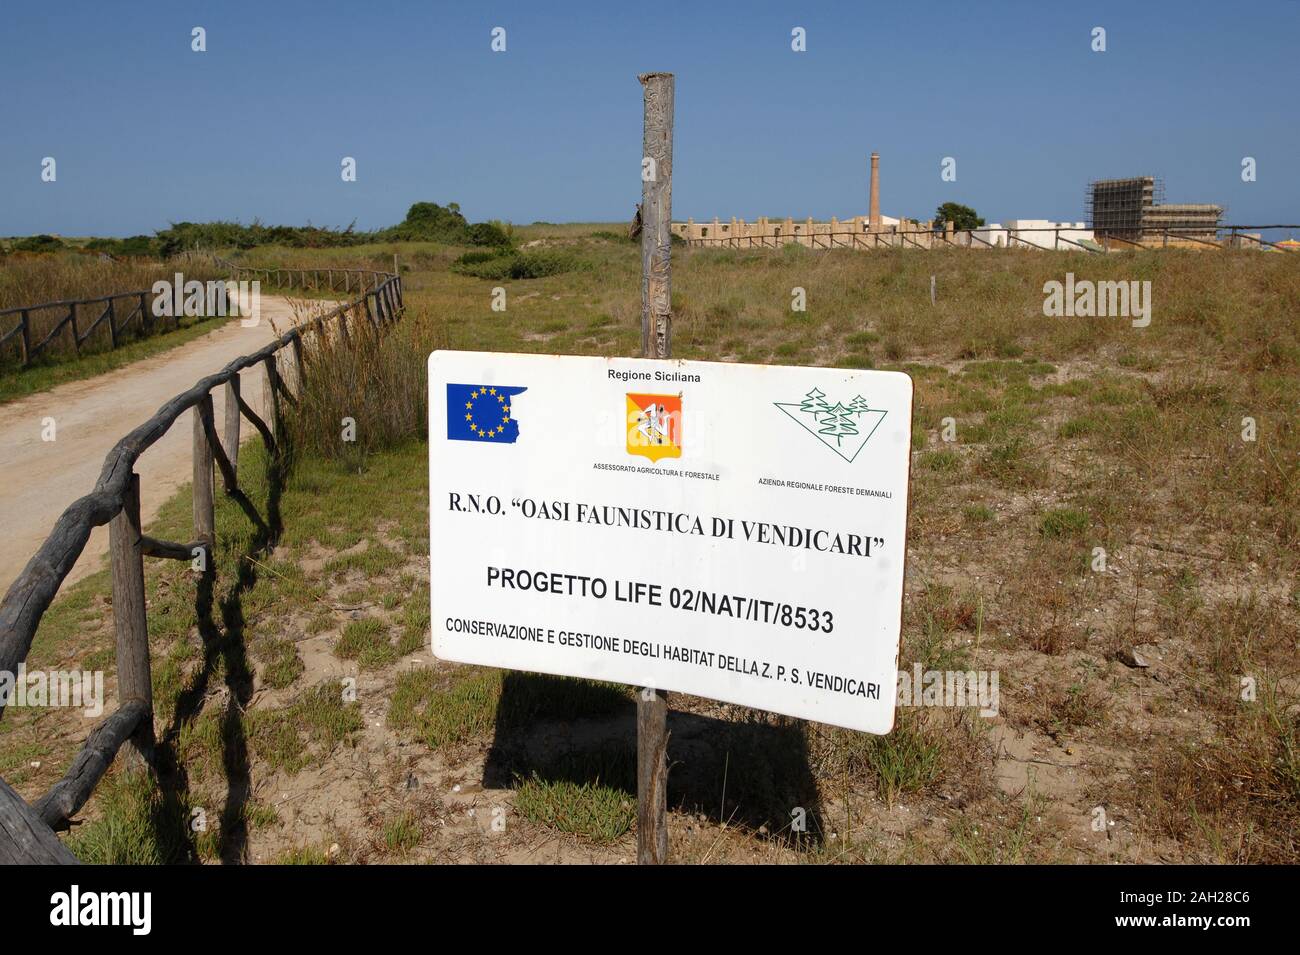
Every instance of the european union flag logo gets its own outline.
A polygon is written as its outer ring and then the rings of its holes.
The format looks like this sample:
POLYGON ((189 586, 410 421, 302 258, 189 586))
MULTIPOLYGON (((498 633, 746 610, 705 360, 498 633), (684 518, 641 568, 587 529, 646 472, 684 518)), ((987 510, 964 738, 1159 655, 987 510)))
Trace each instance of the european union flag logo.
POLYGON ((447 437, 451 440, 480 441, 494 443, 513 443, 519 438, 519 426, 512 413, 511 400, 513 396, 526 391, 526 387, 478 385, 447 383, 447 437))

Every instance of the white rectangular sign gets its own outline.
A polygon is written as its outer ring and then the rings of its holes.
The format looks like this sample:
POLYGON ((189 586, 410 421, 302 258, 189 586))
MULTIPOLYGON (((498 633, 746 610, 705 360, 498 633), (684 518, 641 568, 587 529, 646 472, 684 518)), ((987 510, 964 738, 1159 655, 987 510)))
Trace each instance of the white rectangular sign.
POLYGON ((912 380, 903 373, 720 363, 439 351, 429 357, 430 544, 433 653, 442 659, 618 682, 703 696, 875 733, 893 727, 904 566, 912 394, 912 380))

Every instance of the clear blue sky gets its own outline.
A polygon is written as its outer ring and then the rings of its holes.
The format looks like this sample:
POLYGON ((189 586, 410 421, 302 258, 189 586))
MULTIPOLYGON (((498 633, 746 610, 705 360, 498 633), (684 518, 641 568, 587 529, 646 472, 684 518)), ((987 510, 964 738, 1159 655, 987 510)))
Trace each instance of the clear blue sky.
POLYGON ((1092 177, 1162 175, 1169 200, 1227 203, 1229 223, 1300 221, 1300 3, 1288 0, 1243 3, 855 2, 780 3, 666 2, 500 3, 136 0, 129 3, 4 0, 0 13, 0 234, 123 235, 152 231, 172 221, 223 219, 372 228, 400 221, 413 200, 458 201, 471 220, 627 220, 640 194, 641 71, 668 70, 677 74, 674 217, 849 216, 867 211, 867 154, 881 153, 883 212, 926 219, 943 200, 965 201, 991 221, 1012 218, 1080 219, 1086 183, 1092 177), (340 181, 343 156, 357 158, 358 183, 340 181), (508 52, 490 52, 490 30, 506 27, 508 52), (58 183, 39 181, 44 156, 57 159, 58 183), (1241 182, 1242 156, 1258 160, 1258 182, 1241 182), (207 53, 189 49, 193 26, 207 28, 207 53), (939 180, 942 157, 957 158, 957 182, 939 180), (1092 27, 1107 29, 1107 52, 1090 51, 1092 27), (794 26, 806 27, 808 51, 790 51, 794 26))

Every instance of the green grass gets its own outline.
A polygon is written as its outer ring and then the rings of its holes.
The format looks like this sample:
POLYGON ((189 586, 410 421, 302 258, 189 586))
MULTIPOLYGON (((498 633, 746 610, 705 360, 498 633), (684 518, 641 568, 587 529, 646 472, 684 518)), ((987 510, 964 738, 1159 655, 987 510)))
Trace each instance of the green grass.
POLYGON ((68 848, 84 863, 106 865, 155 865, 179 860, 183 850, 176 835, 188 820, 189 812, 182 807, 167 804, 152 778, 144 772, 130 772, 113 775, 101 782, 95 797, 102 814, 100 818, 76 828, 67 837, 68 848))
POLYGON ((291 685, 304 670, 304 665, 295 646, 291 641, 269 637, 256 641, 253 647, 253 656, 263 664, 262 677, 267 685, 275 689, 282 689, 291 685))
POLYGON ((938 777, 940 768, 941 746, 926 736, 914 721, 900 719, 891 733, 884 736, 870 737, 867 744, 866 761, 874 774, 879 792, 886 804, 892 806, 900 795, 921 792, 938 777))
POLYGON ((933 471, 946 474, 952 474, 961 470, 962 466, 962 457, 956 450, 944 448, 932 451, 924 455, 920 461, 921 466, 933 471))
POLYGON ((363 728, 363 721, 358 704, 344 701, 340 684, 324 683, 305 692, 288 706, 265 710, 253 710, 245 715, 248 737, 257 757, 272 769, 281 769, 293 775, 306 767, 323 761, 339 746, 350 743, 353 735, 363 728))
POLYGON ((392 663, 401 655, 389 638, 388 629, 381 621, 374 619, 363 619, 349 622, 334 646, 334 654, 342 659, 355 660, 362 669, 373 669, 392 663))
POLYGON ((529 673, 517 673, 493 669, 465 668, 449 681, 428 668, 408 671, 399 675, 390 705, 387 723, 394 729, 420 739, 435 750, 488 734, 494 727, 525 726, 545 719, 562 720, 612 713, 629 704, 632 690, 623 686, 529 673), (507 679, 510 683, 510 693, 504 692, 507 679))
POLYGON ((624 791, 597 783, 577 783, 565 780, 549 781, 535 775, 518 784, 515 790, 515 808, 525 819, 548 828, 581 836, 601 845, 615 842, 631 829, 636 819, 636 800, 624 791))
POLYGON ((405 854, 415 848, 421 840, 423 832, 418 817, 412 812, 405 812, 384 822, 382 835, 384 844, 388 851, 397 854, 405 854))
POLYGON ((1053 508, 1042 515, 1039 524, 1039 532, 1045 537, 1051 539, 1080 539, 1090 524, 1090 517, 1086 512, 1073 508, 1053 508))

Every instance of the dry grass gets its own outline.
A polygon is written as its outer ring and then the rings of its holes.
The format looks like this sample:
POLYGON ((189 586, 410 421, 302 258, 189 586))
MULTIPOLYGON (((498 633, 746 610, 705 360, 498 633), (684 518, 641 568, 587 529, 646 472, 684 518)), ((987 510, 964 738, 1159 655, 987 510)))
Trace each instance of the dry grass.
POLYGON ((349 322, 350 334, 346 338, 331 329, 332 335, 312 338, 308 352, 305 387, 299 392, 297 405, 288 411, 292 447, 299 453, 349 460, 424 434, 427 426, 427 355, 444 343, 440 325, 411 319, 377 333, 361 318, 353 317, 349 322))
POLYGON ((78 253, 11 255, 0 258, 0 309, 60 300, 92 298, 108 294, 149 288, 153 282, 163 278, 170 279, 175 269, 166 263, 133 258, 116 261, 78 253))
MULTIPOLYGON (((1086 775, 1108 801, 1141 803, 1161 792, 1166 814, 1150 832, 1177 839, 1186 858, 1220 857, 1214 846, 1234 846, 1252 858, 1294 858, 1294 845, 1274 830, 1295 820, 1294 810, 1256 798, 1226 801, 1238 788, 1206 776, 1204 801, 1167 788, 1199 785, 1185 754, 1194 739, 1238 780, 1280 764, 1257 789, 1272 798, 1284 793, 1294 754, 1295 633, 1300 626, 1300 341, 1300 259, 1261 253, 1136 252, 1110 255, 956 252, 814 253, 792 246, 778 253, 675 249, 673 346, 680 357, 903 369, 917 382, 909 576, 902 660, 935 668, 994 668, 1002 673, 1003 712, 998 720, 1050 751, 1086 753, 1098 768, 1086 775), (1079 279, 1152 281, 1152 325, 1136 330, 1124 318, 1063 320, 1042 316, 1043 284, 1069 271, 1079 279), (1269 674, 1284 718, 1241 718, 1221 708, 1243 674, 1269 674), (791 289, 807 290, 808 312, 791 312, 791 289), (1189 576, 1217 596, 1198 605, 1189 576), (1241 439, 1246 416, 1257 422, 1257 441, 1241 439), (1144 668, 1133 662, 1136 647, 1155 664, 1144 668), (936 275, 938 303, 929 303, 929 276, 936 275), (944 440, 945 419, 955 424, 956 440, 944 440)), ((635 355, 640 336, 637 246, 600 229, 535 229, 531 236, 578 259, 585 267, 563 275, 501 283, 452 274, 440 249, 407 283, 412 325, 433 327, 451 348, 635 355), (506 287, 507 313, 491 311, 491 288, 506 287)), ((920 799, 961 782, 962 801, 1004 805, 989 777, 959 767, 984 743, 968 724, 927 716, 902 718, 897 736, 879 742, 836 733, 813 746, 826 786, 845 779, 851 793, 865 780, 885 803, 920 799)), ((1064 817, 1086 814, 1095 795, 1080 791, 1043 794, 1064 817)), ((961 856, 959 832, 938 857, 961 856)), ((368 390, 377 407, 387 400, 382 389, 368 390)))
MULTIPOLYGON (((147 290, 158 280, 173 281, 175 273, 182 272, 186 281, 225 278, 212 265, 193 262, 161 262, 138 259, 109 260, 86 254, 70 253, 0 256, 0 309, 61 301, 91 299, 124 292, 147 290)), ((31 340, 35 346, 69 313, 67 305, 32 310, 29 314, 31 340)), ((42 365, 65 360, 76 354, 68 330, 39 357, 42 365)), ((81 347, 81 353, 99 353, 111 347, 111 336, 105 323, 81 347)), ((78 307, 78 325, 82 333, 106 310, 103 302, 78 307)), ((0 355, 0 365, 9 366, 22 357, 16 337, 0 355)), ((0 317, 0 335, 8 332, 19 323, 19 315, 0 317)), ((173 330, 178 325, 169 319, 155 322, 152 334, 173 330)), ((121 323, 135 302, 119 299, 117 321, 121 323)), ((137 323, 131 325, 129 338, 140 337, 137 323)), ((152 295, 146 300, 152 306, 152 295)))
MULTIPOLYGON (((674 248, 674 350, 679 357, 906 369, 916 384, 908 569, 900 666, 999 672, 1002 709, 994 719, 946 709, 901 712, 896 733, 882 739, 806 724, 766 727, 747 745, 719 742, 735 729, 759 725, 763 714, 674 694, 672 709, 709 725, 708 742, 673 764, 673 777, 728 784, 673 815, 683 859, 801 858, 822 861, 1300 861, 1300 670, 1296 662, 1300 602, 1300 259, 1261 253, 1142 252, 1097 256, 1027 252, 736 252, 674 248), (1070 271, 1080 278, 1152 280, 1152 326, 1136 330, 1124 319, 1044 319, 1042 284, 1070 271), (790 806, 809 807, 820 841, 783 843, 756 824, 788 825, 790 806), (1088 827, 1097 805, 1116 823, 1104 834, 1088 827), (808 290, 808 312, 789 311, 794 286, 808 290), (1242 440, 1244 417, 1256 420, 1257 440, 1242 440), (929 305, 929 275, 937 275, 938 304, 929 305)), ((298 627, 334 640, 348 624, 303 591, 330 588, 341 607, 411 591, 366 528, 377 528, 415 555, 426 533, 422 445, 380 450, 424 429, 424 361, 430 347, 631 356, 639 346, 639 263, 636 245, 592 230, 536 228, 532 237, 585 261, 586 269, 502 284, 450 272, 457 250, 434 246, 403 249, 409 315, 380 341, 330 342, 311 352, 306 393, 290 424, 301 465, 291 495, 290 543, 243 608, 267 635, 298 627), (343 416, 357 420, 356 448, 340 440, 343 416), (506 287, 507 312, 491 311, 492 287, 506 287), (295 569, 320 547, 327 551, 314 571, 295 569)), ((480 671, 449 667, 395 678, 387 718, 440 757, 486 750, 504 728, 494 686, 480 671)), ((556 785, 526 791, 536 838, 568 838, 572 814, 617 767, 596 754, 556 785)), ((287 658, 283 682, 304 684, 281 647, 253 653, 266 672, 287 658)), ((374 837, 395 851, 417 841, 404 827, 374 837)), ((441 835, 426 831, 411 852, 438 854, 441 835)), ((390 249, 362 249, 368 265, 388 266, 390 249)), ((561 722, 603 718, 585 703, 561 722)), ((373 672, 391 673, 387 635, 373 672)), ((332 263, 334 252, 304 253, 300 264, 332 263)), ((354 631, 347 653, 377 646, 354 631)), ((52 614, 73 632, 75 614, 52 614)), ((159 683, 176 679, 160 660, 159 683)))

